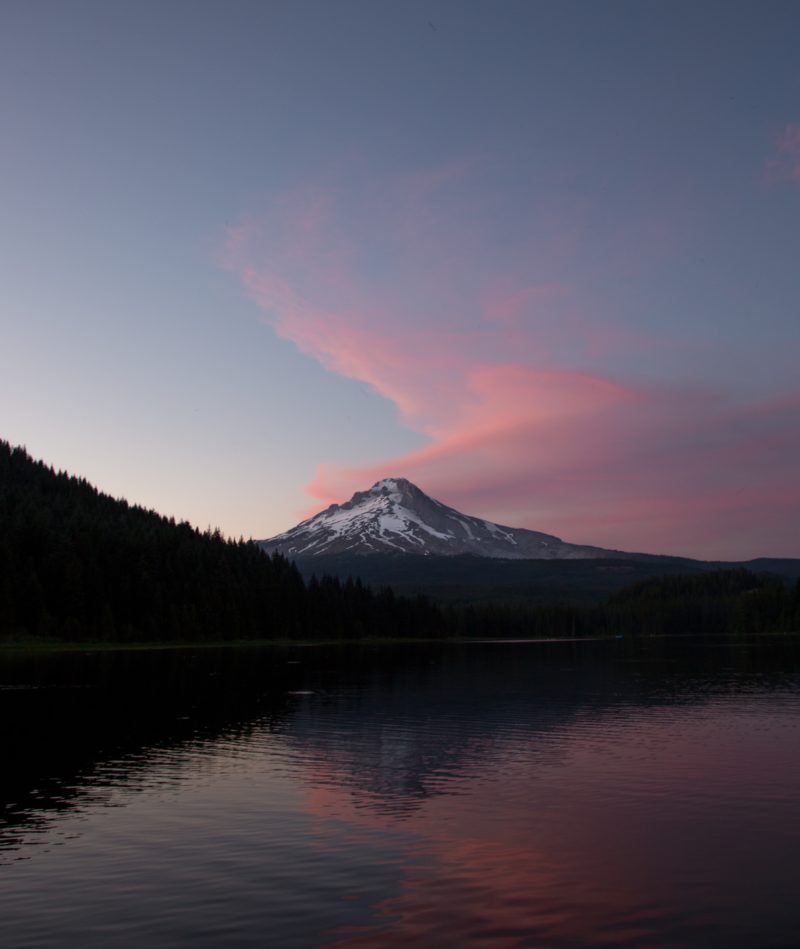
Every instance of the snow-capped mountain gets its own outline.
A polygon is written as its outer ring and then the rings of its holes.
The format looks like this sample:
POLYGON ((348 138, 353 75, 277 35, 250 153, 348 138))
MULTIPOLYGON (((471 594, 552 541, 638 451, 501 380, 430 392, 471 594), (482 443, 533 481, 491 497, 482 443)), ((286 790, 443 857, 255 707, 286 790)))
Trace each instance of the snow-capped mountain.
POLYGON ((387 553, 450 556, 469 554, 485 557, 512 559, 578 559, 627 556, 622 553, 601 548, 569 544, 554 536, 530 530, 507 527, 463 514, 431 498, 406 479, 388 478, 377 482, 369 490, 355 493, 349 502, 330 507, 286 532, 258 543, 268 552, 276 551, 293 558, 343 554, 365 555, 387 553))

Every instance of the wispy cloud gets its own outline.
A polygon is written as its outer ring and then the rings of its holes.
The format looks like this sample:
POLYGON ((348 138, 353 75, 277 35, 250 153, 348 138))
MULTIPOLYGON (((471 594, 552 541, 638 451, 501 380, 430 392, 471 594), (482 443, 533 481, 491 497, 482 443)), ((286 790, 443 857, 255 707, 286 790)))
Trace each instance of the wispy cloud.
MULTIPOLYGON (((619 378, 604 367, 605 356, 628 352, 632 362, 656 342, 617 323, 597 302, 588 305, 570 278, 568 246, 573 240, 574 222, 535 222, 525 252, 499 253, 485 208, 465 205, 457 186, 467 171, 458 166, 369 187, 356 195, 311 189, 282 197, 256 219, 243 221, 227 233, 226 266, 237 274, 275 332, 336 373, 366 383, 396 406, 402 423, 429 438, 426 446, 414 453, 351 469, 321 463, 308 491, 321 505, 341 500, 381 476, 408 476, 430 493, 470 513, 559 534, 572 541, 707 556, 796 555, 800 497, 799 397, 752 406, 701 385, 658 386, 635 378, 619 378)), ((784 137, 781 154, 800 162, 800 129, 784 137)))
POLYGON ((785 127, 777 140, 774 155, 766 162, 765 173, 766 180, 771 183, 784 182, 791 182, 800 183, 800 124, 794 123, 789 123, 785 127))

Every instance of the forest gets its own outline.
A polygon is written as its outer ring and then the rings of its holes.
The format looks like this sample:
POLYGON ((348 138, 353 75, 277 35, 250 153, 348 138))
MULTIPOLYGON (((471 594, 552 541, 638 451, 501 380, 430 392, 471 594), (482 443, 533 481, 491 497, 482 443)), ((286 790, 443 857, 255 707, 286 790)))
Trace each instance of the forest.
POLYGON ((647 578, 596 603, 561 601, 542 603, 452 605, 421 596, 399 596, 388 586, 373 589, 357 578, 303 577, 295 565, 280 555, 267 555, 250 541, 226 539, 218 530, 204 531, 104 494, 84 480, 32 459, 25 449, 0 440, 0 642, 218 642, 248 640, 355 640, 364 638, 535 637, 790 632, 800 630, 800 583, 743 569, 647 578))

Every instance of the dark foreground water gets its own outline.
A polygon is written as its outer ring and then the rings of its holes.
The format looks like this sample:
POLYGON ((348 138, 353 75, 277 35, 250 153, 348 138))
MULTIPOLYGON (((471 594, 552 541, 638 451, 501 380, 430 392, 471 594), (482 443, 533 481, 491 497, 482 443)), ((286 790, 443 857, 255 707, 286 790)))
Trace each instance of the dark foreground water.
POLYGON ((797 946, 800 922, 800 659, 793 643, 766 641, 756 646, 657 640, 641 644, 605 642, 342 648, 233 649, 0 658, 0 720, 3 763, 0 820, 0 944, 4 947, 68 947, 541 946, 797 946))

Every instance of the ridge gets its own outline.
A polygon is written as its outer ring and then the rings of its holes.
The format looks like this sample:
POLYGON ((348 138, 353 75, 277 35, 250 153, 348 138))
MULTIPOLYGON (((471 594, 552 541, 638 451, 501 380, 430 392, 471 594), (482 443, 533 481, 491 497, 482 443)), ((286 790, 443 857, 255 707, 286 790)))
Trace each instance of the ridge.
POLYGON ((390 553, 423 556, 457 556, 465 554, 502 559, 576 559, 629 556, 617 551, 563 542, 559 537, 528 529, 509 527, 462 513, 431 497, 406 478, 389 477, 380 479, 367 489, 355 492, 349 500, 329 507, 285 532, 257 543, 268 552, 279 552, 291 558, 309 558, 341 554, 367 556, 390 553))

